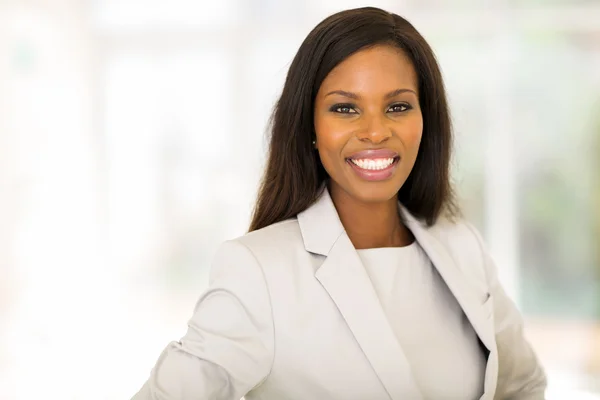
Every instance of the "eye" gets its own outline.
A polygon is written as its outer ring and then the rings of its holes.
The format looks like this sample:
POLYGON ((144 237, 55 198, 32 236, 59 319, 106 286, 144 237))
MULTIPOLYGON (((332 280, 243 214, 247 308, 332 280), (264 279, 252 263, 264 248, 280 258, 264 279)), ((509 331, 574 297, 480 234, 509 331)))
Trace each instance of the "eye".
POLYGON ((334 104, 330 109, 330 111, 337 113, 344 114, 355 114, 357 113, 355 109, 353 104, 334 104))
POLYGON ((387 110, 390 112, 396 113, 400 112, 404 112, 409 110, 413 108, 408 104, 404 103, 398 103, 393 105, 387 110))

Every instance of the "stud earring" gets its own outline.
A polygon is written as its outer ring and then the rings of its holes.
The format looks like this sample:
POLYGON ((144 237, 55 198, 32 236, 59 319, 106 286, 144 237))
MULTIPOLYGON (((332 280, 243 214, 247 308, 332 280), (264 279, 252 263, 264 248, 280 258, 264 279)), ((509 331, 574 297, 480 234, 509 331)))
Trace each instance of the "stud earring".
POLYGON ((313 140, 312 143, 314 146, 316 144, 316 140, 313 140))

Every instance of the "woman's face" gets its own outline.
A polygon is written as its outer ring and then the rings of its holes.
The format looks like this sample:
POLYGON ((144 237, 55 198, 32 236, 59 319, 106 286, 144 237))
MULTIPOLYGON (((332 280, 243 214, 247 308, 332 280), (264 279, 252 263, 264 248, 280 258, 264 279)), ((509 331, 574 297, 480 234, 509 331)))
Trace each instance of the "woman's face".
POLYGON ((321 161, 331 180, 331 190, 336 193, 341 190, 351 197, 362 202, 382 202, 394 198, 412 170, 417 156, 423 129, 423 120, 419 105, 417 77, 411 61, 400 49, 386 45, 380 45, 355 53, 334 68, 325 79, 320 87, 315 100, 314 121, 316 136, 316 145, 321 161))

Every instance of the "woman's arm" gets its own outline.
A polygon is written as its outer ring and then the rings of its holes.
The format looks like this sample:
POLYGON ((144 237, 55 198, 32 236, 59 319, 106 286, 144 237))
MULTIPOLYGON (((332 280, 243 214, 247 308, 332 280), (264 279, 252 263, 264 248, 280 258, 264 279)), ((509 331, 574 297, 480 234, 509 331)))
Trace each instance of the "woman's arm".
POLYGON ((148 380, 132 400, 238 400, 266 379, 270 371, 273 359, 273 323, 269 294, 261 268, 250 250, 238 241, 224 242, 217 252, 211 271, 209 289, 199 299, 185 335, 180 341, 169 344, 158 360, 148 380))
POLYGON ((532 348, 525 338, 523 331, 523 319, 513 301, 508 297, 498 279, 497 269, 481 237, 474 228, 470 227, 477 238, 483 255, 488 284, 494 307, 493 311, 494 317, 495 334, 498 352, 499 371, 497 389, 495 399, 510 400, 544 400, 547 382, 545 374, 532 348))

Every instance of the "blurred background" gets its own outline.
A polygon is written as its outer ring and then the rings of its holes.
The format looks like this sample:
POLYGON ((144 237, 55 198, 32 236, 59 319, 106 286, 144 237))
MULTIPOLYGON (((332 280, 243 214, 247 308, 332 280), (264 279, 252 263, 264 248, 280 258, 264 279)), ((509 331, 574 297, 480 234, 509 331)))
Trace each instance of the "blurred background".
POLYGON ((600 399, 600 1, 568 0, 391 0, 387 1, 313 0, 169 0, 0 0, 0 400, 43 399, 85 400, 130 398, 142 385, 166 343, 182 336, 196 300, 203 290, 217 244, 246 232, 265 153, 265 125, 292 58, 306 34, 327 15, 345 8, 372 4, 400 14, 411 21, 432 45, 439 58, 448 89, 456 134, 455 180, 466 215, 481 230, 499 267, 502 281, 526 317, 528 335, 549 373, 548 399, 600 399))

